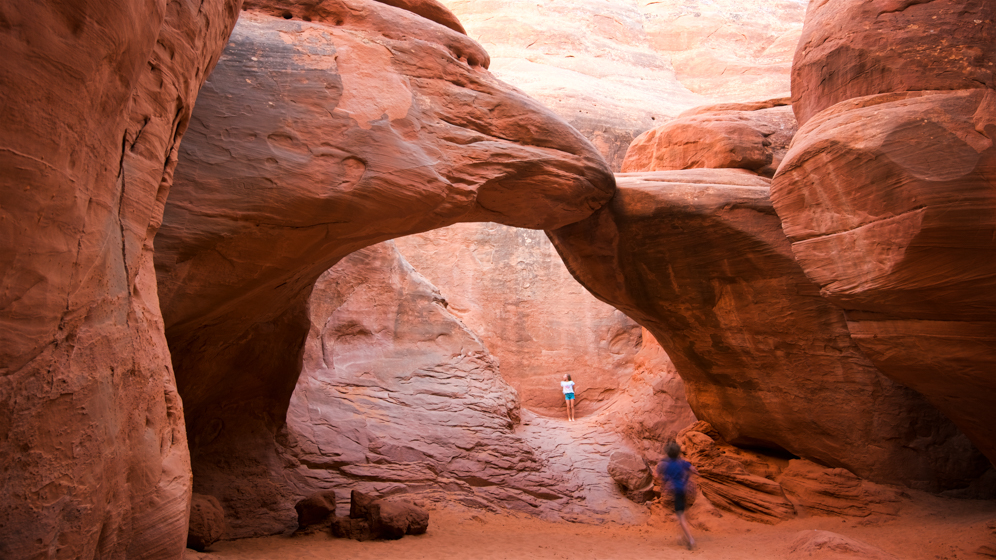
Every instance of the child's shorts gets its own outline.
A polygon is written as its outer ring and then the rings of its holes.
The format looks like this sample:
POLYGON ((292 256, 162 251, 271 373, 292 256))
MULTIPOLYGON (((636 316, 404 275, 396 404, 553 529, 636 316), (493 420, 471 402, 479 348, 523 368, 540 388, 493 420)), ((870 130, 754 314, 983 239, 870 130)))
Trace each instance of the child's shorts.
POLYGON ((573 393, 565 393, 565 399, 569 401, 575 399, 575 394, 573 393))
POLYGON ((686 508, 686 496, 684 491, 674 491, 674 505, 676 513, 684 512, 686 508))

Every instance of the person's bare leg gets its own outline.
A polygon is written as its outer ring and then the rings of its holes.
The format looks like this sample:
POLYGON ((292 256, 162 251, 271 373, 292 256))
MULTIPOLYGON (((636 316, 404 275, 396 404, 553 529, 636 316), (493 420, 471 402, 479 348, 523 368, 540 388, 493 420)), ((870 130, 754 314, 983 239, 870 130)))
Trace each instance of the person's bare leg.
POLYGON ((571 421, 571 400, 569 399, 565 399, 565 403, 567 408, 567 411, 568 421, 571 421))
POLYGON ((689 550, 693 549, 695 545, 695 539, 691 536, 689 526, 685 517, 684 511, 676 514, 679 522, 680 527, 684 535, 689 550))
POLYGON ((572 399, 568 400, 568 404, 569 420, 571 421, 575 421, 574 406, 574 400, 572 399))

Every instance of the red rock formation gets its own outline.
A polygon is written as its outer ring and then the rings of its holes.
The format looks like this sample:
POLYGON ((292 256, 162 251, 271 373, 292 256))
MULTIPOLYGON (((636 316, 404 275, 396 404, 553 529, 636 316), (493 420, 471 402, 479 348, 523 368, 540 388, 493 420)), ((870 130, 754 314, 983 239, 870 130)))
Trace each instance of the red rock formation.
POLYGON ((819 112, 839 102, 868 95, 895 92, 929 90, 993 89, 996 63, 996 4, 986 0, 836 0, 811 3, 792 68, 792 94, 793 106, 800 123, 804 123, 819 112))
POLYGON ((183 554, 191 494, 189 461, 180 402, 175 388, 157 298, 150 248, 177 161, 177 148, 188 123, 197 90, 219 54, 237 15, 239 0, 110 2, 78 0, 4 3, 0 10, 0 44, 5 52, 0 67, 3 110, 0 116, 0 207, 0 434, 0 528, 0 558, 176 558, 183 554))
POLYGON ((772 197, 799 263, 828 299, 846 310, 851 336, 882 372, 925 395, 958 425, 991 460, 996 459, 996 384, 989 373, 996 363, 996 245, 992 233, 996 223, 996 196, 991 185, 996 175, 995 122, 992 109, 996 96, 992 90, 976 89, 957 92, 921 92, 865 97, 842 103, 815 116, 801 130, 774 183, 772 197))
POLYGON ((697 417, 711 423, 731 443, 781 448, 826 465, 841 466, 869 479, 934 489, 964 486, 985 467, 962 435, 918 395, 881 375, 850 339, 843 313, 825 300, 797 264, 768 198, 768 180, 743 170, 688 170, 617 176, 618 191, 610 204, 583 221, 549 233, 572 273, 598 297, 616 306, 651 330, 672 359, 684 381, 686 394, 697 417))
POLYGON ((687 111, 669 123, 641 134, 630 146, 622 165, 622 172, 661 171, 700 168, 738 168, 751 170, 767 177, 773 176, 798 128, 791 108, 784 98, 761 103, 745 104, 729 104, 697 108, 687 111))
POLYGON ((714 438, 698 429, 710 428, 709 423, 701 422, 680 433, 677 441, 681 446, 685 457, 696 468, 697 474, 694 479, 705 497, 716 507, 752 521, 767 523, 772 523, 796 516, 795 507, 786 497, 781 485, 769 478, 748 471, 731 446, 719 444, 714 438))
MULTIPOLYGON (((525 228, 567 224, 586 216, 612 194, 612 176, 590 144, 544 108, 493 78, 486 70, 487 54, 468 37, 405 10, 368 0, 290 3, 290 5, 249 2, 214 73, 203 89, 156 245, 156 264, 166 327, 188 423, 198 491, 219 495, 234 519, 250 511, 226 500, 228 480, 238 476, 226 466, 233 461, 244 466, 246 481, 261 481, 251 494, 263 504, 282 503, 281 493, 267 480, 273 453, 263 448, 281 425, 300 370, 301 351, 309 328, 306 299, 316 278, 338 260, 357 249, 390 238, 468 220, 495 220, 525 228), (227 459, 206 450, 227 449, 227 459)), ((252 513, 266 519, 264 506, 252 513)))
POLYGON ((445 294, 448 309, 476 333, 501 364, 501 375, 515 388, 523 407, 548 416, 565 417, 565 404, 559 383, 564 373, 570 373, 577 384, 577 412, 580 417, 600 410, 628 386, 635 372, 641 368, 662 371, 670 367, 670 359, 662 352, 641 360, 639 356, 645 345, 642 328, 622 313, 596 299, 573 279, 543 232, 490 224, 460 224, 394 241, 408 261, 445 294))
POLYGON ((793 72, 795 110, 803 125, 772 186, 772 198, 799 263, 828 299, 845 310, 851 336, 883 373, 923 394, 958 425, 993 462, 996 458, 996 382, 990 373, 996 365, 996 251, 996 194, 991 187, 996 176, 994 67, 996 59, 996 4, 979 0, 896 1, 831 1, 812 6, 793 72))

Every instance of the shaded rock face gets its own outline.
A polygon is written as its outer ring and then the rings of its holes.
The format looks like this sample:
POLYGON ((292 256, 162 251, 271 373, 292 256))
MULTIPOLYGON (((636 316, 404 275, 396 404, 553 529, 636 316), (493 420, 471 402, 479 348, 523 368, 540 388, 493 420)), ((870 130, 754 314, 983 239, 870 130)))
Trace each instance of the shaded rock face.
POLYGON ((792 69, 792 94, 793 106, 800 123, 804 123, 819 112, 839 102, 868 95, 909 91, 934 90, 993 89, 996 64, 996 5, 986 0, 832 0, 810 3, 792 69))
MULTIPOLYGON (((187 418, 197 477, 202 478, 198 460, 218 461, 197 448, 216 445, 234 454, 227 460, 267 471, 272 454, 245 442, 270 440, 281 424, 300 368, 301 350, 309 329, 307 297, 315 280, 337 260, 359 248, 390 238, 466 220, 495 220, 522 227, 550 227, 580 220, 612 194, 612 175, 591 145, 554 115, 487 73, 488 54, 466 36, 406 10, 366 0, 280 4, 250 2, 201 96, 156 245, 156 265, 167 333, 187 418)), ((279 493, 265 482, 253 491, 265 502, 278 502, 279 493)), ((223 484, 220 478, 204 482, 206 488, 223 484)))
POLYGON ((996 459, 996 382, 991 373, 996 365, 996 256, 996 194, 992 187, 996 171, 993 69, 996 6, 989 2, 940 1, 925 3, 898 2, 836 2, 814 5, 795 67, 796 114, 805 122, 772 185, 772 199, 799 263, 827 299, 845 310, 851 336, 882 373, 922 393, 961 428, 992 462, 996 459), (877 47, 885 36, 897 47, 884 51, 877 47), (936 42, 936 31, 949 39, 936 42))
POLYGON ((583 416, 601 409, 625 387, 640 366, 662 370, 671 366, 667 356, 660 352, 656 361, 638 357, 645 344, 641 327, 625 315, 593 297, 570 274, 543 232, 492 224, 460 224, 394 241, 409 262, 445 294, 448 309, 476 333, 501 364, 501 374, 516 390, 522 406, 543 415, 563 417, 566 407, 559 383, 567 372, 577 384, 576 413, 583 416))
POLYGON ((622 165, 622 172, 662 171, 701 168, 732 168, 747 169, 767 177, 773 176, 783 158, 798 127, 793 113, 785 98, 764 103, 748 104, 730 104, 692 109, 666 125, 647 131, 636 138, 630 146, 622 165))
POLYGON ((683 379, 688 400, 697 417, 710 423, 732 444, 780 448, 822 464, 844 467, 866 478, 935 490, 965 485, 984 470, 985 462, 951 423, 947 421, 919 395, 881 375, 850 338, 843 313, 822 297, 797 264, 768 198, 768 180, 745 171, 708 169, 617 175, 618 192, 610 204, 586 220, 549 233, 571 272, 596 296, 616 306, 652 331, 674 362, 683 379))
POLYGON ((616 0, 588 0, 566 3, 549 0, 525 1, 444 0, 464 23, 470 36, 481 42, 492 56, 492 69, 498 76, 543 102, 589 138, 617 171, 634 137, 677 116, 683 110, 715 100, 763 98, 788 95, 790 67, 807 5, 803 0, 695 2, 681 0, 623 2, 616 0))
POLYGON ((0 222, 0 474, 0 558, 176 558, 183 554, 191 494, 189 458, 180 401, 177 395, 157 299, 151 245, 172 180, 179 142, 187 127, 197 91, 220 52, 237 16, 238 0, 108 2, 102 1, 5 3, 0 9, 0 43, 5 53, 0 69, 4 109, 0 118, 0 190, 3 194, 0 222))
POLYGON ((190 519, 188 528, 186 546, 197 551, 203 551, 219 540, 224 535, 226 528, 224 510, 216 497, 197 494, 193 494, 191 502, 190 519))

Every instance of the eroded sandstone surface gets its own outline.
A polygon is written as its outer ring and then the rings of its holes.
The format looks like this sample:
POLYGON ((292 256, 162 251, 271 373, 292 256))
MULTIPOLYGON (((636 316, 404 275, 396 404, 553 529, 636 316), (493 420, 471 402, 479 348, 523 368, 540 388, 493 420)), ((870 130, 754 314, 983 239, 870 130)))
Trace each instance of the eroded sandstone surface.
POLYGON ((986 463, 962 434, 919 395, 882 375, 850 338, 844 314, 824 298, 796 261, 769 199, 768 179, 740 169, 697 169, 691 170, 617 175, 617 194, 609 204, 584 221, 549 232, 571 272, 598 297, 616 306, 648 328, 671 357, 684 381, 686 394, 697 417, 710 422, 727 441, 739 445, 781 448, 825 465, 842 466, 865 478, 933 490, 964 486, 985 469, 986 463))
POLYGON ((793 73, 795 111, 803 125, 772 186, 772 198, 798 262, 828 300, 845 310, 849 332, 867 357, 885 374, 924 395, 959 426, 992 461, 996 459, 996 383, 991 373, 996 365, 996 244, 996 193, 993 188, 996 169, 993 68, 996 7, 991 2, 954 0, 929 2, 831 2, 812 6, 793 73), (885 36, 893 47, 881 49, 885 36))
POLYGON ((239 0, 152 0, 124 3, 81 1, 6 2, 0 9, 0 43, 5 54, 0 65, 0 84, 4 108, 0 117, 0 271, 0 528, 0 558, 176 558, 183 554, 191 495, 190 468, 182 409, 169 363, 152 264, 152 242, 172 180, 180 140, 187 128, 197 91, 216 60, 236 18, 239 0))

